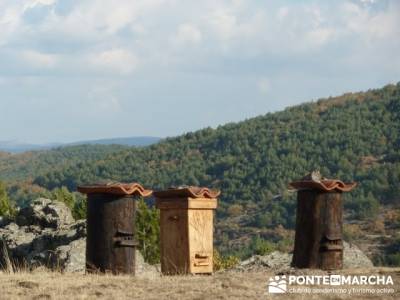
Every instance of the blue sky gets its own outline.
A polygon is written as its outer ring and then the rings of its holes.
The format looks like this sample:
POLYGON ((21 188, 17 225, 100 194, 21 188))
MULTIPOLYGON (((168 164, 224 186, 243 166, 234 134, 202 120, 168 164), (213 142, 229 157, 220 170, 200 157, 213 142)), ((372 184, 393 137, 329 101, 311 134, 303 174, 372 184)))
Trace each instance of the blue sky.
POLYGON ((400 1, 393 0, 301 1, 204 0, 200 1, 166 0, 0 0, 0 140, 16 140, 35 143, 58 142, 125 136, 171 136, 202 128, 245 119, 309 100, 377 87, 400 81, 400 1))

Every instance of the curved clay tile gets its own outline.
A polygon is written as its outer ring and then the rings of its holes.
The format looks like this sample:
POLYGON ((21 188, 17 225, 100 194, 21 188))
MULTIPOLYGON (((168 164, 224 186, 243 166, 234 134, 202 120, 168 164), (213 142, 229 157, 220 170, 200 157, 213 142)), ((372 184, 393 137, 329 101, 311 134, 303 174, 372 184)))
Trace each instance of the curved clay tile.
POLYGON ((171 188, 166 190, 154 192, 154 196, 158 198, 179 198, 183 197, 200 198, 215 198, 219 196, 221 192, 218 190, 210 189, 202 187, 187 186, 189 187, 185 187, 171 188))
POLYGON ((349 192, 350 191, 358 185, 355 182, 346 184, 340 180, 324 179, 323 180, 317 181, 310 180, 306 180, 291 182, 289 185, 295 189, 299 190, 306 189, 314 189, 328 192, 331 191, 349 192))
POLYGON ((104 194, 125 195, 130 195, 141 196, 146 197, 152 195, 152 190, 148 190, 143 188, 143 186, 137 183, 117 183, 113 182, 111 183, 101 184, 97 184, 85 186, 80 186, 76 189, 80 192, 86 194, 104 194))

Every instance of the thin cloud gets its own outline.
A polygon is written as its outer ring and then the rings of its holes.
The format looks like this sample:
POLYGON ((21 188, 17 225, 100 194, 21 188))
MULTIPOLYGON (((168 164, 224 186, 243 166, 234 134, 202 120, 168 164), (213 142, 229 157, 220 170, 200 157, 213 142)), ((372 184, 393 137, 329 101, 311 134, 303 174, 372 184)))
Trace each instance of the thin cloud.
POLYGON ((195 45, 199 44, 202 40, 202 34, 200 30, 194 25, 189 23, 183 23, 185 24, 181 24, 178 28, 177 33, 173 38, 173 43, 174 41, 175 45, 179 47, 187 45, 195 45))
POLYGON ((265 77, 263 77, 259 79, 257 83, 258 90, 259 90, 261 94, 268 94, 271 88, 271 84, 269 79, 265 77))
POLYGON ((26 50, 21 53, 21 56, 23 60, 31 66, 36 67, 34 68, 43 69, 52 68, 56 66, 58 59, 57 55, 42 53, 32 50, 26 50))
POLYGON ((40 136, 51 139, 52 125, 46 127, 43 122, 66 124, 73 116, 76 120, 76 126, 64 129, 65 136, 81 138, 79 129, 93 127, 91 134, 100 128, 131 134, 165 136, 245 118, 315 98, 353 90, 366 89, 398 81, 400 76, 400 2, 396 0, 282 1, 236 0, 232 1, 132 0, 92 0, 72 1, 50 0, 2 0, 0 4, 0 71, 3 103, 7 103, 0 124, 10 134, 32 137, 40 136), (96 123, 95 115, 85 118, 81 113, 96 104, 100 111, 96 112, 102 117, 109 109, 118 121, 111 124, 96 123), (35 128, 14 124, 13 113, 49 129, 49 134, 33 132, 35 128), (119 87, 97 92, 88 98, 88 89, 112 81, 119 87), (24 99, 41 99, 44 107, 29 106, 24 99), (193 115, 192 107, 201 108, 204 113, 213 117, 206 120, 200 115, 193 115), (49 111, 57 110, 57 117, 43 109, 47 105, 49 111), (132 120, 131 115, 139 108, 141 113, 132 120))
POLYGON ((107 71, 116 72, 122 74, 129 74, 133 72, 136 68, 138 66, 139 60, 134 53, 125 49, 112 49, 93 54, 89 57, 89 61, 92 65, 92 66, 100 71, 107 71))

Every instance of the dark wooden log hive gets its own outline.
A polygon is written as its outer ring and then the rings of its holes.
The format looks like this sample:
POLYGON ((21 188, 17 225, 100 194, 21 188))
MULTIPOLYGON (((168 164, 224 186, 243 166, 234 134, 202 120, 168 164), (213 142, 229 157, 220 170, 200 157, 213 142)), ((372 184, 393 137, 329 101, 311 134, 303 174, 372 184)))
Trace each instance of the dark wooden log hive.
POLYGON ((322 192, 310 190, 298 191, 295 245, 293 259, 293 266, 300 268, 342 269, 342 264, 343 251, 342 234, 342 197, 341 192, 322 192))
POLYGON ((327 270, 343 269, 343 247, 342 230, 343 202, 342 198, 343 192, 349 191, 355 187, 356 183, 346 184, 338 180, 332 180, 316 178, 313 174, 306 177, 301 181, 292 182, 290 185, 298 190, 297 203, 296 224, 295 243, 292 264, 292 266, 299 268, 313 268, 327 270))
POLYGON ((135 252, 137 244, 135 237, 135 228, 134 223, 136 207, 135 197, 140 196, 148 196, 153 192, 143 189, 139 184, 106 184, 87 186, 78 188, 79 191, 88 195, 87 212, 87 229, 86 252, 86 272, 109 272, 115 274, 135 274, 135 252))

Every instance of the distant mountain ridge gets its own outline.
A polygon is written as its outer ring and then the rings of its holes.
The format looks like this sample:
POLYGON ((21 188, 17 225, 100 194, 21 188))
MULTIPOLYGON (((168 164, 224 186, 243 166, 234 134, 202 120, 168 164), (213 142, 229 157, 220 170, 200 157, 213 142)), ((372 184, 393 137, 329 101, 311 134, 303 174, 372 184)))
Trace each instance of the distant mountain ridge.
POLYGON ((63 144, 58 143, 46 144, 33 144, 16 141, 0 141, 0 151, 4 152, 15 153, 20 153, 28 151, 33 151, 46 150, 54 148, 63 144))
POLYGON ((160 137, 140 136, 138 137, 125 137, 115 138, 105 139, 89 140, 72 143, 67 144, 68 146, 77 145, 81 145, 85 144, 92 145, 115 145, 136 146, 147 146, 158 142, 162 139, 160 137))
POLYGON ((33 151, 48 150, 60 147, 72 146, 81 145, 114 145, 137 146, 147 146, 158 142, 162 139, 158 137, 144 136, 137 137, 123 137, 106 139, 88 140, 69 143, 59 143, 39 144, 35 144, 25 143, 17 141, 0 141, 0 151, 5 152, 16 153, 20 153, 29 151, 33 151))

